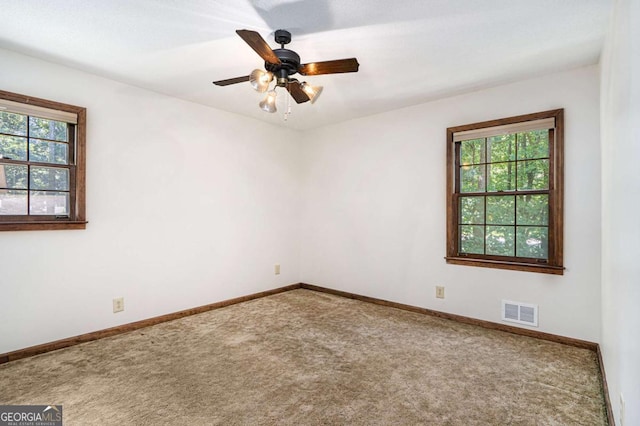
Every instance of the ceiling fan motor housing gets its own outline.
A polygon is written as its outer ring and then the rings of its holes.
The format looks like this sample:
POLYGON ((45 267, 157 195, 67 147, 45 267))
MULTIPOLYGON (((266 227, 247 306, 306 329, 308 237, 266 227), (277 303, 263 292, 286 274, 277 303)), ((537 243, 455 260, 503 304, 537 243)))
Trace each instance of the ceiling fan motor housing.
POLYGON ((288 81, 288 77, 296 73, 300 65, 300 56, 295 52, 288 49, 283 48, 279 49, 274 49, 273 51, 280 61, 280 64, 273 64, 265 61, 265 69, 273 73, 277 77, 277 86, 285 86, 288 81))

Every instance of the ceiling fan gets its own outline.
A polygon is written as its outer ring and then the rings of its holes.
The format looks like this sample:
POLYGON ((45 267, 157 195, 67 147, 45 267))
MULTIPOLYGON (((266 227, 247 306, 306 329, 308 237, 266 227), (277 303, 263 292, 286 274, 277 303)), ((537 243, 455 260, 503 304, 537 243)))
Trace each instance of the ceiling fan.
POLYGON ((359 64, 355 58, 316 62, 301 64, 300 57, 297 53, 284 47, 291 42, 291 33, 281 29, 275 31, 275 40, 281 48, 272 50, 259 33, 249 30, 236 30, 236 32, 265 62, 265 71, 256 68, 250 75, 222 80, 212 82, 219 87, 249 81, 252 87, 259 92, 266 92, 271 82, 275 79, 275 84, 272 90, 268 92, 267 97, 259 103, 260 108, 269 113, 276 112, 275 102, 276 98, 275 87, 284 87, 298 104, 310 101, 314 103, 322 90, 322 86, 312 86, 306 82, 301 82, 291 76, 298 73, 304 76, 339 73, 358 72, 359 64))

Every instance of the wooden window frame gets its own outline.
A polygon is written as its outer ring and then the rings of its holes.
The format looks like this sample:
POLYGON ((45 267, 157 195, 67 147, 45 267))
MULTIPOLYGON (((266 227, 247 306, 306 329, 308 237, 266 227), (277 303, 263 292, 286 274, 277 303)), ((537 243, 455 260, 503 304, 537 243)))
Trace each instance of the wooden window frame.
POLYGON ((556 109, 547 111, 476 123, 448 128, 446 136, 447 140, 447 241, 446 263, 453 264, 543 273, 559 275, 563 275, 564 271, 563 260, 563 231, 564 161, 564 109, 556 109), (458 202, 460 194, 455 188, 458 181, 458 162, 453 133, 507 125, 549 118, 554 118, 553 141, 550 140, 549 167, 549 205, 548 258, 546 263, 515 257, 507 257, 472 254, 460 254, 458 250, 459 231, 458 224, 459 207, 458 202))
POLYGON ((61 230, 86 229, 86 208, 85 204, 86 178, 86 108, 33 97, 0 90, 0 99, 7 100, 33 106, 71 113, 77 115, 77 122, 74 133, 69 139, 70 150, 69 163, 67 167, 70 171, 69 195, 70 199, 70 213, 68 217, 59 217, 30 215, 6 216, 0 215, 0 231, 47 230, 61 230))

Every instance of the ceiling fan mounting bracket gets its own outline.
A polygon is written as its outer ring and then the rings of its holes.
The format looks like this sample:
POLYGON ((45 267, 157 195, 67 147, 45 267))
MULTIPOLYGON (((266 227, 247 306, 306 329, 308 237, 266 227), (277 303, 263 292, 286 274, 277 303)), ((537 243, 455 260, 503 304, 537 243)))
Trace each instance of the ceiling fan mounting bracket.
POLYGON ((290 43, 291 41, 291 34, 290 32, 285 30, 280 29, 275 31, 274 38, 276 42, 282 46, 283 46, 290 43))

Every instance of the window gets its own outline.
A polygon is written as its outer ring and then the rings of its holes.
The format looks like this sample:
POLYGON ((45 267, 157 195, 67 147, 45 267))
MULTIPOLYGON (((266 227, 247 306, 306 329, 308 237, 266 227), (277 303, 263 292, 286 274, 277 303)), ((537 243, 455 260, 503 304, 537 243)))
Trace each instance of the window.
POLYGON ((8 92, 0 91, 0 230, 84 229, 86 225, 85 212, 85 124, 86 112, 85 108, 29 97, 8 92))
POLYGON ((447 198, 447 263, 557 274, 563 274, 563 109, 455 127, 447 129, 447 198))

